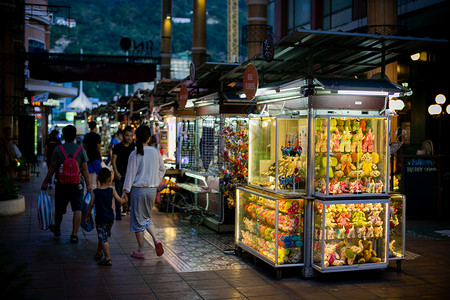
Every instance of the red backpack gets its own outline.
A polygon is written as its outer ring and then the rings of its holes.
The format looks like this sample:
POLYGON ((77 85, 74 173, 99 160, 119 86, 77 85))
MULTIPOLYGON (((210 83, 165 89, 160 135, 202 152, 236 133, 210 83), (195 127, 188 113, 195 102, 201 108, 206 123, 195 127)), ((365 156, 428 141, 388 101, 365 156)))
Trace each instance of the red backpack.
POLYGON ((58 179, 60 183, 64 184, 71 183, 79 184, 80 182, 80 177, 81 175, 78 163, 76 159, 76 157, 81 150, 82 148, 80 147, 78 148, 73 156, 74 157, 68 157, 62 145, 57 146, 59 147, 63 154, 65 159, 61 168, 60 171, 58 179))

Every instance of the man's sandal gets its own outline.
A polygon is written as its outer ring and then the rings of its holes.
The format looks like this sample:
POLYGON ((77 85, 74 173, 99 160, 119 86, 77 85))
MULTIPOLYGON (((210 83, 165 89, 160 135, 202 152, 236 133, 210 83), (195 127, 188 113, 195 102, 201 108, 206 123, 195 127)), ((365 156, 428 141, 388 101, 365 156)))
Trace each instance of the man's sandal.
POLYGON ((70 240, 70 242, 76 244, 74 243, 78 243, 79 239, 78 240, 78 236, 74 235, 71 235, 70 240))
POLYGON ((96 253, 94 256, 94 260, 98 262, 102 258, 103 254, 100 252, 96 253))
POLYGON ((57 236, 57 238, 61 236, 61 232, 59 228, 56 228, 56 226, 52 224, 49 228, 52 233, 53 233, 56 238, 57 236))
POLYGON ((98 264, 96 265, 112 266, 112 262, 111 259, 108 259, 104 258, 96 263, 98 264))

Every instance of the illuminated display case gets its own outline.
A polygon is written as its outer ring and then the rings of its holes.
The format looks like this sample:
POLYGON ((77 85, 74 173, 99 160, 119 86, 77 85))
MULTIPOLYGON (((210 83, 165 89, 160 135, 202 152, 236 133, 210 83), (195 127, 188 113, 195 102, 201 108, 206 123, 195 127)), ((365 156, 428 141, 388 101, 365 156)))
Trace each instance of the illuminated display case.
POLYGON ((403 260, 405 257, 405 212, 406 196, 399 194, 390 194, 389 228, 389 260, 403 260))
POLYGON ((315 134, 314 141, 314 192, 317 197, 359 197, 362 195, 387 195, 388 187, 388 172, 389 168, 388 149, 389 123, 387 117, 351 116, 317 116, 314 120, 314 130, 315 134))
POLYGON ((306 186, 308 131, 308 123, 307 116, 298 116, 292 117, 283 115, 275 117, 267 117, 251 118, 249 121, 249 166, 248 179, 249 185, 265 189, 269 191, 286 195, 291 194, 306 194, 306 186))
POLYGON ((304 198, 288 199, 280 198, 279 195, 262 193, 247 187, 238 187, 237 194, 236 225, 235 230, 236 245, 242 249, 247 251, 258 257, 269 264, 275 267, 303 266, 304 217, 305 202, 304 198))
POLYGON ((389 237, 388 233, 389 199, 367 200, 359 200, 333 201, 327 201, 315 200, 314 202, 312 251, 313 250, 312 264, 315 269, 321 272, 329 272, 359 270, 369 269, 386 268, 388 263, 388 245, 389 237))

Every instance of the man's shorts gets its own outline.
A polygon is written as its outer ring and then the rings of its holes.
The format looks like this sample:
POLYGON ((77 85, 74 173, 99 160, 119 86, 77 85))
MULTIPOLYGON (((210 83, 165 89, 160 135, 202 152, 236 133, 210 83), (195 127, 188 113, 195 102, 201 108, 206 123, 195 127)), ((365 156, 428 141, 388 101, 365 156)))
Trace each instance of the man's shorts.
POLYGON ((103 244, 107 242, 108 242, 108 238, 111 237, 111 229, 113 225, 113 222, 109 222, 107 223, 96 223, 96 227, 98 238, 99 243, 103 244))
POLYGON ((99 172, 102 167, 101 165, 101 161, 102 160, 98 159, 94 161, 90 161, 87 163, 89 174, 91 174, 95 172, 98 175, 99 172))
POLYGON ((64 184, 58 183, 55 188, 55 213, 65 214, 67 206, 70 201, 72 211, 81 211, 83 204, 83 184, 74 184, 72 183, 68 184, 64 184))

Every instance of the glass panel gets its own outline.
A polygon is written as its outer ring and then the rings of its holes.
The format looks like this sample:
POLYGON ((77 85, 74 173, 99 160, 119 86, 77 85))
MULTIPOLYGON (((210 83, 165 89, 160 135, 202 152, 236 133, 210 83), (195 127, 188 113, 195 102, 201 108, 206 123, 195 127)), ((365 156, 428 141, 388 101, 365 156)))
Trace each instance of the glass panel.
POLYGON ((315 120, 315 191, 329 195, 356 194, 379 194, 386 193, 387 165, 387 119, 383 118, 330 117, 330 118, 319 118, 315 120), (329 149, 331 149, 327 160, 327 136, 328 132, 330 136, 329 149))
POLYGON ((390 222, 389 239, 389 258, 403 258, 405 254, 404 251, 404 237, 405 230, 404 225, 404 206, 405 196, 397 194, 399 195, 392 195, 390 199, 390 217, 389 224, 390 222))
POLYGON ((358 264, 367 264, 386 263, 386 258, 387 240, 385 235, 387 203, 383 202, 346 204, 324 204, 316 202, 314 206, 314 238, 313 261, 315 265, 321 268, 322 260, 324 268, 358 264), (324 243, 324 253, 322 253, 322 243, 324 243), (323 213, 325 218, 324 224, 322 224, 323 213))
POLYGON ((273 200, 246 192, 238 189, 239 197, 239 203, 237 216, 239 220, 237 230, 237 242, 252 248, 266 258, 277 264, 294 264, 303 262, 303 231, 304 203, 303 199, 273 200), (278 225, 276 218, 276 205, 278 205, 279 212, 278 217, 278 225))
POLYGON ((277 191, 284 193, 306 193, 306 181, 307 159, 307 121, 306 117, 301 119, 277 119, 278 125, 278 166, 272 165, 278 168, 277 191))
POLYGON ((275 137, 276 123, 274 118, 258 118, 256 119, 251 119, 249 123, 249 171, 249 183, 255 185, 275 190, 275 168, 273 167, 275 163, 275 137))

